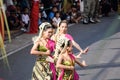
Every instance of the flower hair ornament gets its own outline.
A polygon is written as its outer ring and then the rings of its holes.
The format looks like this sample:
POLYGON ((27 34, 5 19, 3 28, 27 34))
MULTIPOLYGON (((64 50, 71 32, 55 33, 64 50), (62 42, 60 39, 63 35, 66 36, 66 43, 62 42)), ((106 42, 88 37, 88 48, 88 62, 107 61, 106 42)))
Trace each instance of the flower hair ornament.
POLYGON ((57 42, 56 45, 56 47, 54 57, 58 58, 56 57, 60 56, 58 55, 64 52, 66 50, 69 39, 68 39, 64 36, 60 36, 60 37, 57 42), (61 51, 61 49, 62 49, 62 50, 61 51))
POLYGON ((61 44, 62 49, 60 54, 64 53, 66 50, 68 46, 69 39, 65 37, 64 36, 64 41, 62 45, 61 44))
POLYGON ((61 23, 58 23, 57 26, 56 34, 59 34, 60 30, 59 24, 61 23))

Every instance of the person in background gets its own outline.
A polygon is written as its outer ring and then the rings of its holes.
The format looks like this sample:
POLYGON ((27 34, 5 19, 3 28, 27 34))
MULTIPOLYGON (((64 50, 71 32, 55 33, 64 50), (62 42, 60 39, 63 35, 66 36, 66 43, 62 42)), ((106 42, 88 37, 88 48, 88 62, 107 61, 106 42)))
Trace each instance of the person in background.
POLYGON ((94 19, 93 18, 95 7, 95 0, 82 0, 84 1, 84 5, 83 18, 83 24, 94 23, 95 23, 94 19))
POLYGON ((42 15, 40 11, 39 14, 38 25, 39 27, 42 23, 42 15))
POLYGON ((29 23, 30 22, 30 18, 28 12, 28 8, 25 8, 24 11, 23 15, 22 13, 22 18, 23 28, 20 29, 23 30, 25 33, 28 29, 29 23))
POLYGON ((64 14, 65 12, 65 14, 68 13, 71 8, 72 4, 73 6, 73 1, 75 0, 62 0, 62 4, 61 8, 64 14))
POLYGON ((58 26, 58 25, 61 21, 60 12, 57 11, 55 14, 55 15, 52 20, 52 24, 56 29, 58 26))
POLYGON ((100 10, 100 6, 99 2, 100 4, 99 0, 95 0, 95 4, 94 17, 94 21, 97 22, 101 22, 100 18, 99 20, 100 10))
POLYGON ((49 14, 48 18, 49 22, 52 22, 53 17, 54 19, 55 14, 58 10, 56 6, 53 6, 52 9, 49 14))
POLYGON ((101 0, 100 3, 101 8, 101 12, 102 16, 104 16, 108 17, 111 10, 110 2, 107 0, 101 0))
POLYGON ((41 0, 41 1, 44 5, 44 6, 45 11, 47 15, 48 17, 51 11, 52 6, 53 8, 53 4, 54 0, 41 0))
POLYGON ((14 5, 17 6, 18 5, 17 0, 12 0, 14 5))
POLYGON ((112 10, 116 12, 118 11, 118 6, 119 0, 109 0, 109 1, 111 5, 112 10))
POLYGON ((21 26, 20 21, 17 15, 16 16, 16 11, 12 10, 14 11, 11 11, 9 16, 7 16, 8 23, 10 31, 11 30, 15 30, 20 28, 21 26))
POLYGON ((71 18, 71 22, 74 23, 79 23, 81 19, 82 18, 80 13, 77 9, 77 7, 73 5, 71 8, 71 13, 70 11, 71 18))
POLYGON ((40 3, 39 7, 40 5, 40 10, 42 17, 41 15, 42 20, 47 20, 47 16, 48 17, 45 10, 44 5, 43 3, 40 3))
POLYGON ((61 12, 61 1, 57 0, 59 1, 55 1, 54 3, 54 6, 56 6, 59 12, 60 10, 61 12))
POLYGON ((17 6, 18 4, 21 8, 21 11, 23 11, 26 7, 29 8, 29 5, 28 1, 30 0, 17 0, 17 6))

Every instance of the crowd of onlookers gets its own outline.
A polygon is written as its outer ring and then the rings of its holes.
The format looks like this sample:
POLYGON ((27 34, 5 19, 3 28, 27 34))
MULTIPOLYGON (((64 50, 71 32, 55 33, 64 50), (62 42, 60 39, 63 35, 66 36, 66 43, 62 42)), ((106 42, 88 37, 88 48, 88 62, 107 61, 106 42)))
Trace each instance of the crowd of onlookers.
MULTIPOLYGON (((42 22, 46 21, 50 22, 55 28, 57 27, 59 22, 62 20, 66 19, 69 23, 75 23, 84 22, 82 23, 86 24, 84 21, 84 15, 83 17, 84 10, 83 12, 79 9, 81 9, 80 5, 81 6, 79 1, 83 2, 84 1, 86 0, 40 0, 39 7, 39 14, 38 27, 42 22), (67 1, 67 4, 65 4, 66 2, 64 1, 67 1)), ((32 0, 28 1, 30 0, 13 0, 14 5, 11 5, 7 6, 7 8, 6 12, 8 23, 10 30, 14 30, 19 29, 25 32, 27 31, 29 26, 30 20, 30 13, 32 4, 32 0)), ((92 20, 91 19, 87 20, 89 21, 91 20, 90 24, 91 23, 101 22, 99 18, 100 17, 109 16, 109 14, 111 11, 115 11, 115 13, 118 9, 118 6, 116 6, 120 3, 119 2, 118 0, 96 0, 99 1, 98 12, 97 20, 95 20, 94 16, 92 20)), ((83 6, 85 5, 84 3, 83 6)))
POLYGON ((29 23, 30 19, 29 14, 29 8, 24 2, 24 6, 22 3, 22 1, 25 1, 23 0, 22 0, 18 1, 20 0, 16 1, 18 0, 13 0, 13 3, 15 4, 11 5, 10 5, 6 7, 7 9, 6 10, 6 14, 8 22, 9 28, 11 30, 21 29, 21 31, 24 27, 24 31, 28 31, 27 30, 29 23))

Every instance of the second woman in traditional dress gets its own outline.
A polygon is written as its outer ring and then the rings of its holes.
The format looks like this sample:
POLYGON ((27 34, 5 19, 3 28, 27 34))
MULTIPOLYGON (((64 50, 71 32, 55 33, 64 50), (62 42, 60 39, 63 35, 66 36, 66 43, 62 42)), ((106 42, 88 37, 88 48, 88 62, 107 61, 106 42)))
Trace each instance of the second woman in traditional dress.
POLYGON ((89 48, 88 47, 84 50, 81 48, 79 44, 75 41, 71 35, 67 33, 68 29, 68 24, 66 20, 62 20, 59 24, 59 25, 56 32, 52 37, 52 41, 53 39, 56 43, 56 47, 54 56, 55 56, 56 59, 59 55, 60 53, 60 46, 63 40, 61 39, 64 37, 65 37, 70 40, 71 40, 72 43, 74 47, 80 51, 80 53, 75 57, 81 57, 79 56, 83 53, 87 53, 87 52, 89 48))

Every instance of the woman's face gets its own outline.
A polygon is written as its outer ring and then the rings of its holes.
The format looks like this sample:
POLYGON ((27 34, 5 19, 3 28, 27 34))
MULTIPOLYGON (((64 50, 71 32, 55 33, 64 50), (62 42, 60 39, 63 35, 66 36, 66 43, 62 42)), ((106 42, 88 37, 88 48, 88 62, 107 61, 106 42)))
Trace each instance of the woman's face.
POLYGON ((59 19, 60 16, 59 12, 58 14, 57 12, 56 17, 58 17, 59 19))
POLYGON ((40 19, 42 15, 40 14, 42 13, 39 13, 39 17, 40 19))
POLYGON ((43 32, 43 36, 46 38, 50 38, 51 37, 53 33, 53 29, 51 28, 48 29, 43 32))
POLYGON ((59 27, 60 29, 59 28, 60 32, 61 33, 66 34, 67 32, 67 27, 68 29, 67 23, 61 23, 59 27))

